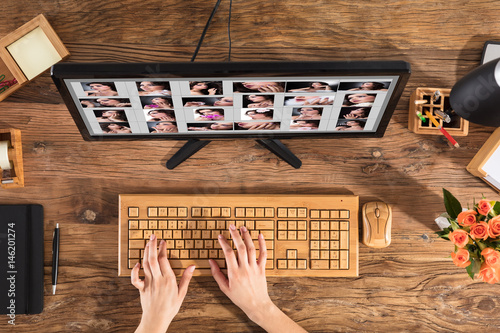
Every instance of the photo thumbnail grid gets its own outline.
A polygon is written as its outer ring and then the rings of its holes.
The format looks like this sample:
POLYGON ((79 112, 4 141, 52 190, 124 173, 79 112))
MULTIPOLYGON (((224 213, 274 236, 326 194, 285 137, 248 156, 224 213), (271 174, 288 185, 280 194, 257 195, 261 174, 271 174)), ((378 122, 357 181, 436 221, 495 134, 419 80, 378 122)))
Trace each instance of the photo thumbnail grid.
POLYGON ((147 81, 139 79, 101 79, 94 81, 88 81, 66 79, 71 94, 90 133, 94 136, 119 134, 140 135, 149 134, 158 135, 193 134, 213 132, 226 133, 235 133, 265 131, 276 131, 283 133, 298 131, 329 133, 341 133, 347 131, 366 131, 375 132, 382 116, 397 79, 396 77, 365 77, 300 79, 280 78, 273 78, 273 82, 255 78, 223 79, 158 79, 147 81))

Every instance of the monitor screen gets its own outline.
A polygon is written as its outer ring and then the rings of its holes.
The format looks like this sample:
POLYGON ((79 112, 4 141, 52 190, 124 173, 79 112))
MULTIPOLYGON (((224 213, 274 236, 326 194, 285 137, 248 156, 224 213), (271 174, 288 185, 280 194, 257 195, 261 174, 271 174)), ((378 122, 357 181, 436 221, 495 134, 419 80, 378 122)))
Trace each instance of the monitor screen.
POLYGON ((161 138, 165 139, 258 137, 287 138, 312 136, 382 136, 393 112, 410 74, 410 65, 402 61, 369 61, 363 62, 305 62, 147 63, 101 64, 62 63, 52 66, 52 77, 85 139, 92 140, 131 138, 141 139, 161 138))

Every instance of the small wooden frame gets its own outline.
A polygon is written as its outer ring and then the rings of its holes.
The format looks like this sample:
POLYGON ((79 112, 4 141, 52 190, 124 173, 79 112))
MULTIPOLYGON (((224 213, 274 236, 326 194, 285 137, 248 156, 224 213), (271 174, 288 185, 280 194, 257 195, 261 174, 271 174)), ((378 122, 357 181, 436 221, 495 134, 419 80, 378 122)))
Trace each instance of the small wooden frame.
POLYGON ((429 120, 425 113, 426 110, 433 114, 443 128, 452 136, 468 136, 469 122, 457 115, 451 115, 451 123, 446 123, 440 118, 436 116, 435 111, 440 110, 444 111, 450 109, 451 107, 449 100, 451 89, 431 88, 417 88, 412 94, 410 100, 408 124, 408 128, 415 133, 420 134, 442 135, 439 129, 429 120), (433 96, 437 90, 440 92, 440 98, 433 102, 433 96), (421 113, 424 118, 427 118, 427 122, 423 122, 417 115, 417 111, 421 113))
POLYGON ((500 192, 500 128, 497 128, 484 144, 468 165, 467 170, 472 174, 482 179, 483 180, 496 190, 500 192))
POLYGON ((7 141, 7 151, 8 161, 10 165, 10 170, 3 170, 0 168, 1 181, 0 182, 0 187, 5 188, 9 188, 24 187, 24 174, 22 152, 22 148, 21 131, 18 129, 0 129, 0 142, 7 141))
POLYGON ((14 31, 0 40, 0 102, 21 87, 42 73, 53 65, 69 56, 69 52, 50 25, 44 16, 41 14, 35 18, 14 31))

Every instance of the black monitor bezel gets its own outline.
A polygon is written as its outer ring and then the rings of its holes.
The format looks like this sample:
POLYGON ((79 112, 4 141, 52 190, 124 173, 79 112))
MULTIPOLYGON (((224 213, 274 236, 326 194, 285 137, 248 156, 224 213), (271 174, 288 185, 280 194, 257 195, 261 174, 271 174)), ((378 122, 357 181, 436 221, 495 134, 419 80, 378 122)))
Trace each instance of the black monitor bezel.
POLYGON ((323 61, 319 62, 181 62, 145 63, 59 63, 52 66, 51 76, 78 128, 84 140, 89 141, 118 140, 183 140, 196 138, 217 139, 256 138, 288 139, 293 138, 361 138, 382 137, 396 108, 411 73, 410 64, 404 61, 323 61), (398 76, 397 82, 376 132, 328 133, 282 133, 278 132, 242 133, 227 133, 179 134, 168 136, 115 134, 111 136, 91 136, 64 81, 66 79, 87 79, 162 78, 208 77, 269 77, 288 76, 295 77, 318 76, 351 76, 398 76))

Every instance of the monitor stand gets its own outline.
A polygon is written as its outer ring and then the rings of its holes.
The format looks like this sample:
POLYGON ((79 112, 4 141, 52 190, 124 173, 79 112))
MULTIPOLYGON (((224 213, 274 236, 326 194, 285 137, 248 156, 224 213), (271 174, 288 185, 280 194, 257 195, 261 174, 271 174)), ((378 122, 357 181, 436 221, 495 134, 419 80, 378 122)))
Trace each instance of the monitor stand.
MULTIPOLYGON (((169 170, 173 169, 212 141, 208 140, 190 139, 167 161, 166 166, 169 170)), ((300 168, 302 163, 283 143, 277 139, 258 139, 257 142, 288 163, 296 169, 300 168)))

